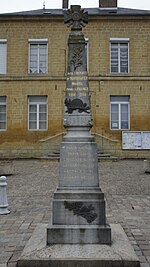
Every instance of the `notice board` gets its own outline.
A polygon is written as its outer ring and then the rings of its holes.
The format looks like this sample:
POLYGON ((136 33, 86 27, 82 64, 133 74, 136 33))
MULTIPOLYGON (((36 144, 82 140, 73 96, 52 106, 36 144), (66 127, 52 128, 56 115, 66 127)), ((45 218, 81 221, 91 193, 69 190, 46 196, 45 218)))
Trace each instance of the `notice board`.
POLYGON ((150 131, 123 131, 122 134, 122 148, 125 149, 150 149, 150 131))

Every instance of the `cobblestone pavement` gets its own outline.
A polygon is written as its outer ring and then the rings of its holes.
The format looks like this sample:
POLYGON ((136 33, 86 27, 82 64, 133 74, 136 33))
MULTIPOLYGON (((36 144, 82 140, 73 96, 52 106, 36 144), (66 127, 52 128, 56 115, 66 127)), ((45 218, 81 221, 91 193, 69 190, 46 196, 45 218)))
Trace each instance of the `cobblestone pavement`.
MULTIPOLYGON (((9 215, 0 215, 0 267, 15 267, 18 259, 25 245, 31 236, 32 233, 38 223, 48 223, 51 210, 51 202, 53 193, 57 185, 58 171, 59 162, 47 160, 13 160, 14 170, 14 174, 7 177, 8 184, 7 189, 8 201, 11 212, 9 215)), ((107 203, 107 217, 109 223, 120 223, 123 227, 141 262, 141 267, 150 267, 150 175, 145 173, 143 169, 143 160, 122 160, 117 162, 101 162, 99 167, 100 175, 100 181, 101 187, 105 195, 107 203)))

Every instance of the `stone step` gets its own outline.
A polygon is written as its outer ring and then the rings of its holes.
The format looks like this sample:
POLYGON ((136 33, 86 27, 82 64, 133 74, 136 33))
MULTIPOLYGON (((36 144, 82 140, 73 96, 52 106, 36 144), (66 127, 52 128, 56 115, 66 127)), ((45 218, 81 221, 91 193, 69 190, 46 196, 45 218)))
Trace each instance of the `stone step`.
POLYGON ((110 157, 111 155, 112 154, 107 154, 99 152, 97 153, 98 155, 98 157, 110 157))
MULTIPOLYGON (((99 156, 105 157, 109 157, 112 155, 110 154, 106 153, 108 154, 99 152, 96 154, 99 156)), ((60 155, 60 150, 56 151, 51 152, 53 153, 48 154, 48 156, 51 155, 49 156, 55 155, 53 156, 58 155, 60 155)))
POLYGON ((113 156, 107 157, 103 157, 102 156, 98 157, 98 159, 99 163, 101 161, 118 161, 119 160, 118 157, 113 156))
POLYGON ((60 153, 51 153, 47 155, 49 156, 47 157, 58 158, 56 157, 60 158, 60 153))
MULTIPOLYGON (((113 155, 98 152, 97 156, 98 154, 98 161, 110 160, 111 161, 117 161, 118 159, 118 157, 112 156, 113 155)), ((48 158, 53 159, 60 159, 60 152, 59 151, 55 151, 52 153, 48 154, 48 158)))

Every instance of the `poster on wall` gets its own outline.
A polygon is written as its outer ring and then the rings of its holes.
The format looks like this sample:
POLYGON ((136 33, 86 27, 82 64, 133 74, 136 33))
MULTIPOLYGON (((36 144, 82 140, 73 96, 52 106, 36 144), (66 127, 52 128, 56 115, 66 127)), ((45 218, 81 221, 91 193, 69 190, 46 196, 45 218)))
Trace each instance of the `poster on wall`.
POLYGON ((148 131, 123 131, 122 134, 122 149, 150 149, 150 132, 148 131))

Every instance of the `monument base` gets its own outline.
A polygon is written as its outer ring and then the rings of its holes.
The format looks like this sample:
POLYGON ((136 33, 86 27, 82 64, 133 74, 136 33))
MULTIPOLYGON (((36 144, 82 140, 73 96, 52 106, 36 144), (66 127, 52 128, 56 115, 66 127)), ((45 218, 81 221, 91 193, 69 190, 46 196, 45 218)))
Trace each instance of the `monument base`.
POLYGON ((47 230, 47 243, 48 245, 57 244, 103 244, 111 244, 111 229, 109 225, 104 226, 90 225, 79 225, 81 226, 75 225, 71 225, 73 226, 67 225, 49 225, 48 229, 47 230))
POLYGON ((120 225, 111 225, 112 235, 112 246, 104 245, 94 244, 87 244, 85 245, 81 244, 73 245, 59 244, 50 246, 46 246, 46 234, 47 224, 39 224, 34 231, 32 236, 25 247, 17 265, 19 267, 59 267, 57 266, 66 267, 128 267, 140 267, 139 261, 124 231, 120 225))
POLYGON ((58 244, 111 244, 111 230, 110 226, 106 224, 105 208, 105 204, 104 195, 99 188, 93 188, 89 189, 85 188, 77 188, 58 188, 54 194, 53 203, 53 212, 51 217, 51 221, 48 227, 47 232, 47 245, 58 244))

